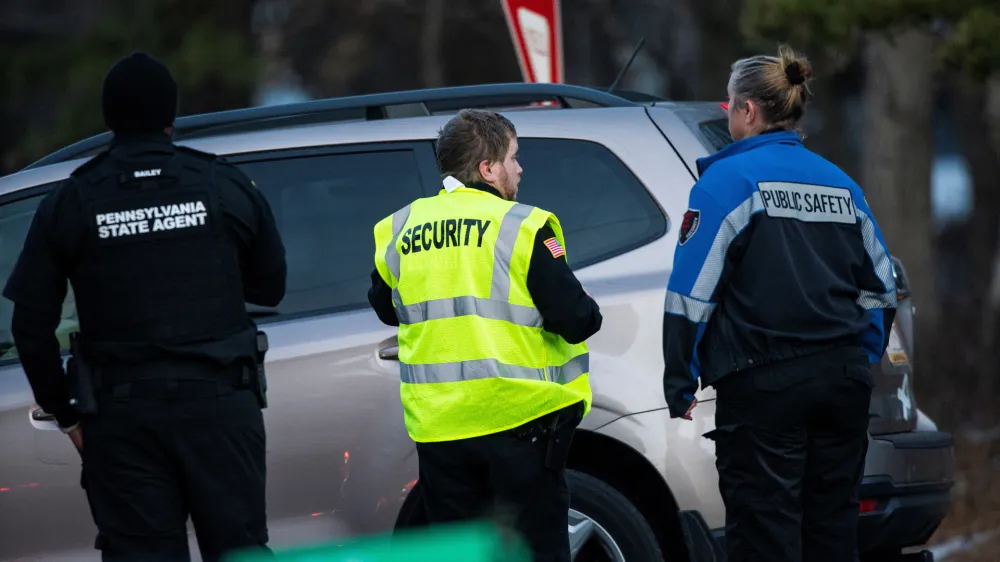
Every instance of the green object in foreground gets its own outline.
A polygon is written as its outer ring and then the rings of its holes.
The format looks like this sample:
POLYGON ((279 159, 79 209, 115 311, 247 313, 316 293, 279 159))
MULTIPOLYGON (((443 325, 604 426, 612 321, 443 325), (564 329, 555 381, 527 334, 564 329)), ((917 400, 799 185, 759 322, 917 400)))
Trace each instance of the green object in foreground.
POLYGON ((348 541, 285 549, 274 549, 273 555, 250 551, 230 555, 224 558, 224 562, 263 562, 267 561, 306 562, 532 562, 531 552, 519 537, 487 523, 469 523, 422 528, 418 530, 400 531, 394 535, 390 534, 359 538, 348 541))

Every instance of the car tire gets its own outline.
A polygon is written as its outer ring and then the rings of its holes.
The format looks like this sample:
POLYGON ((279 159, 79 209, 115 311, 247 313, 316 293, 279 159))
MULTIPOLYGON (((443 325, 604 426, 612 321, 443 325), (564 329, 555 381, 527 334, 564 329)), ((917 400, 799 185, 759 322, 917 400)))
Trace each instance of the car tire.
MULTIPOLYGON (((571 509, 581 513, 595 522, 608 534, 626 562, 662 562, 664 557, 655 533, 639 510, 622 494, 606 483, 588 474, 573 470, 568 470, 567 475, 571 496, 571 509)), ((603 560, 598 541, 591 540, 578 555, 574 562, 590 562, 594 560, 603 560)))

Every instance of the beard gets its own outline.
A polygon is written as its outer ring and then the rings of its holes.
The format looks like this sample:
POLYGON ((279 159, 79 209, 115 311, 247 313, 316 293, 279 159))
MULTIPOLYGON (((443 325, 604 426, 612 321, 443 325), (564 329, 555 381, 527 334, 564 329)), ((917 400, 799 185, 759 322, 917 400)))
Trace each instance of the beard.
POLYGON ((500 190, 505 199, 509 201, 516 201, 518 192, 517 187, 506 170, 502 170, 500 175, 498 185, 499 183, 500 190))

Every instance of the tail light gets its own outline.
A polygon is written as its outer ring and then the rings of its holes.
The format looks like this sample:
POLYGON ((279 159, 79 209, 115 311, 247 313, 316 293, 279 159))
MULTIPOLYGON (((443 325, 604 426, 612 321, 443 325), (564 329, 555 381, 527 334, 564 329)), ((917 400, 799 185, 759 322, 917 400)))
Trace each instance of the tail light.
POLYGON ((877 501, 872 499, 865 499, 860 501, 860 506, 859 511, 861 514, 874 512, 877 507, 877 501))
POLYGON ((892 264, 893 276, 895 281, 897 294, 897 300, 903 300, 910 297, 910 286, 908 276, 905 268, 900 260, 895 257, 891 258, 892 264))

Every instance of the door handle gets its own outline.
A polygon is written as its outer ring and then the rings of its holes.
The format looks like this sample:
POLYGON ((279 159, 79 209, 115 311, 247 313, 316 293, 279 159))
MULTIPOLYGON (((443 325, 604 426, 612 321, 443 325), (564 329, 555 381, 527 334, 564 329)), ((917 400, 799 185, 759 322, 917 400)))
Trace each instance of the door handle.
POLYGON ((35 407, 31 409, 31 416, 32 420, 37 421, 56 421, 55 416, 46 412, 39 407, 35 407))
POLYGON ((398 360, 399 346, 389 346, 378 350, 378 355, 380 359, 387 360, 398 360))

